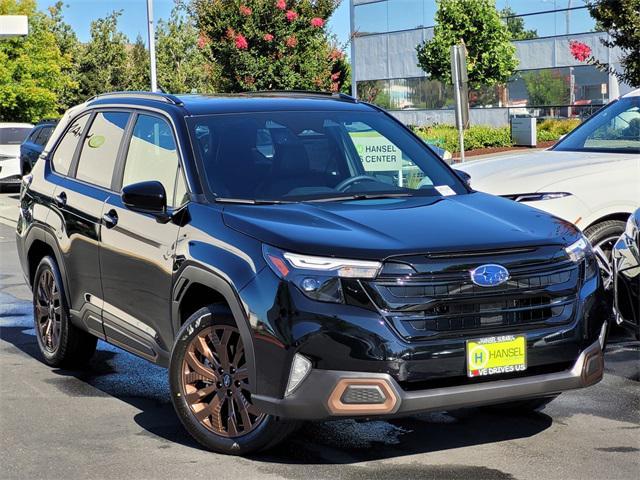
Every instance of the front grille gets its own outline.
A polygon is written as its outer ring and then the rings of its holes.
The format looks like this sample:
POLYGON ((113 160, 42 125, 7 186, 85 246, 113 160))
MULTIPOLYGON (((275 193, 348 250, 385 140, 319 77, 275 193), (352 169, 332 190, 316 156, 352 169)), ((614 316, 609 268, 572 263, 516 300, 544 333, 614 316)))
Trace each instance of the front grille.
POLYGON ((384 276, 364 284, 372 300, 395 327, 406 339, 498 331, 511 327, 511 331, 535 327, 541 324, 558 325, 569 323, 573 318, 575 312, 577 292, 580 282, 580 268, 564 256, 555 254, 558 248, 546 247, 546 255, 536 254, 520 249, 507 256, 502 263, 511 273, 509 280, 499 286, 481 287, 472 283, 469 271, 485 263, 495 263, 496 257, 474 256, 447 257, 447 264, 438 264, 429 272, 426 263, 415 269, 420 272, 409 276, 384 276), (532 255, 536 260, 531 262, 532 255))

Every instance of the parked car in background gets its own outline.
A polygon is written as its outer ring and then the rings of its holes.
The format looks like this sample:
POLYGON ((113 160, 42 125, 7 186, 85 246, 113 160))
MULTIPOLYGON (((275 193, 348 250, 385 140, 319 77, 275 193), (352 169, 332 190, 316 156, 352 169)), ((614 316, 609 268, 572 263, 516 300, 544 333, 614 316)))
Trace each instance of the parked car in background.
POLYGON ((53 120, 46 120, 38 123, 31 131, 20 147, 20 162, 22 175, 28 174, 32 170, 33 166, 42 152, 55 127, 57 121, 53 120))
POLYGON ((614 246, 613 251, 614 283, 614 309, 616 316, 616 322, 620 325, 631 330, 635 335, 640 340, 640 208, 628 219, 625 230, 614 246))
POLYGON ((472 161, 455 167, 469 174, 472 187, 477 190, 495 194, 521 202, 553 214, 570 222, 581 228, 591 243, 597 256, 606 289, 611 292, 613 288, 611 253, 613 246, 624 230, 627 218, 640 204, 640 88, 611 103, 579 126, 550 149, 544 151, 504 156, 492 159, 472 161))
POLYGON ((9 186, 19 186, 21 178, 20 151, 20 146, 27 137, 34 125, 27 123, 0 123, 0 191, 9 186))

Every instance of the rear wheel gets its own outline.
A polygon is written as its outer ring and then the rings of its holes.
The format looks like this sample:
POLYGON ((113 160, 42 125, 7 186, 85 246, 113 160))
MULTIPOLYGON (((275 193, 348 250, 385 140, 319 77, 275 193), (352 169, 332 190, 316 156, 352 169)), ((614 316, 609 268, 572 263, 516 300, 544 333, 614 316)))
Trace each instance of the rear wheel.
POLYGON ((269 448, 280 442, 295 428, 295 424, 263 413, 252 402, 249 380, 251 376, 241 335, 230 312, 215 306, 200 309, 190 317, 180 331, 174 347, 170 364, 170 384, 173 404, 181 421, 189 433, 201 444, 209 450, 223 453, 241 455, 269 448))
POLYGON ((46 255, 39 264, 34 277, 33 292, 34 321, 38 346, 45 362, 53 367, 74 367, 83 366, 95 352, 97 341, 96 337, 79 329, 71 323, 60 273, 55 260, 46 255))

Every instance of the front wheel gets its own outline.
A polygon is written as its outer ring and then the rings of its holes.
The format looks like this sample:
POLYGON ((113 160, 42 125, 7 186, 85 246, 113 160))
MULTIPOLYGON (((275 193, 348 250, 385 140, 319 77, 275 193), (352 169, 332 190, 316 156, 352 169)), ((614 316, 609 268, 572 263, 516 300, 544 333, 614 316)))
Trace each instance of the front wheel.
POLYGON ((612 255, 613 247, 624 231, 626 223, 618 220, 607 220, 594 225, 586 229, 584 233, 592 245, 601 274, 604 288, 607 293, 608 301, 612 304, 613 287, 614 283, 613 260, 612 255))
POLYGON ((215 306, 208 306, 194 313, 185 323, 179 333, 173 350, 169 369, 170 385, 173 405, 183 425, 192 436, 207 449, 226 454, 242 455, 272 447, 284 439, 295 428, 295 424, 263 413, 252 404, 249 380, 250 372, 241 335, 230 312, 215 306))

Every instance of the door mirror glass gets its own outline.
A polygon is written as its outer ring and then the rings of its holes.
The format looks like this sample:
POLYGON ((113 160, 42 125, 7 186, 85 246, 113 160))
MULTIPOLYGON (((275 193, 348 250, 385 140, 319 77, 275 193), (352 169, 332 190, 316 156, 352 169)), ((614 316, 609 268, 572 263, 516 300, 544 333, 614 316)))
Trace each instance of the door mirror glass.
POLYGON ((128 185, 122 188, 122 200, 125 206, 132 210, 161 215, 166 214, 167 202, 166 193, 163 185, 158 181, 146 181, 128 185))

